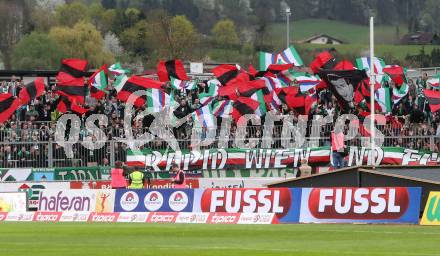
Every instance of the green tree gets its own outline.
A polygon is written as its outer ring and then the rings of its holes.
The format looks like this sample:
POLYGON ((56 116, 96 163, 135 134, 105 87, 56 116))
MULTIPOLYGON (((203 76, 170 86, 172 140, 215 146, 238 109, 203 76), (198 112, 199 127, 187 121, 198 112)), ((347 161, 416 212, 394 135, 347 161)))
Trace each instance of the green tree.
POLYGON ((80 2, 74 2, 70 4, 59 5, 56 9, 55 16, 58 25, 71 27, 80 21, 89 19, 88 18, 88 7, 82 3, 80 2))
POLYGON ((50 11, 48 11, 49 6, 43 6, 35 5, 32 10, 31 15, 30 21, 34 29, 35 30, 43 32, 48 32, 55 22, 54 13, 50 11))
POLYGON ((227 20, 222 20, 217 23, 213 28, 212 31, 211 31, 214 37, 214 40, 216 44, 223 48, 230 48, 236 45, 238 45, 239 41, 239 39, 234 22, 232 20, 226 19, 227 20))
POLYGON ((0 0, 0 43, 0 51, 2 54, 2 58, 5 68, 7 69, 11 68, 11 56, 12 50, 14 45, 17 44, 25 33, 28 26, 27 19, 29 12, 28 6, 24 0, 10 1, 0 0))
POLYGON ((162 10, 158 10, 152 12, 147 15, 152 33, 151 41, 146 43, 151 43, 153 49, 155 49, 159 58, 165 58, 172 59, 177 58, 190 59, 193 54, 200 37, 192 23, 184 16, 179 15, 171 18, 167 12, 162 10))
POLYGON ((32 32, 32 33, 22 38, 18 44, 14 48, 12 54, 12 65, 14 69, 42 70, 53 69, 57 68, 59 65, 60 59, 65 55, 60 45, 51 39, 47 34, 43 33, 36 32, 32 32))
POLYGON ((426 0, 425 5, 425 6, 422 17, 422 25, 424 25, 426 29, 433 32, 438 33, 440 32, 440 8, 439 1, 437 0, 426 0))
POLYGON ((111 26, 116 15, 116 11, 113 9, 107 10, 100 4, 102 3, 92 3, 88 8, 88 16, 90 20, 91 23, 97 27, 97 29, 104 33, 108 32, 111 28, 111 26))
POLYGON ((148 42, 151 40, 152 36, 150 24, 144 20, 137 22, 136 25, 125 30, 121 33, 120 38, 121 44, 125 50, 129 51, 131 54, 135 55, 144 56, 144 57, 148 55, 151 48, 151 42, 148 42))
POLYGON ((118 35, 124 31, 124 30, 133 26, 142 19, 143 19, 143 15, 141 11, 139 9, 133 8, 129 8, 125 10, 121 9, 116 9, 114 13, 113 22, 111 29, 116 35, 118 35))
POLYGON ((74 58, 80 58, 87 59, 92 67, 99 67, 101 64, 114 62, 114 55, 104 50, 103 43, 103 39, 101 33, 97 30, 93 24, 82 21, 74 25, 73 28, 63 27, 55 27, 50 30, 49 37, 60 45, 65 53, 65 57, 74 58))
POLYGON ((181 58, 185 59, 187 58, 191 58, 194 47, 198 44, 199 36, 193 24, 185 17, 187 16, 179 15, 172 18, 170 25, 171 30, 170 41, 170 50, 172 54, 171 57, 177 58, 181 58))

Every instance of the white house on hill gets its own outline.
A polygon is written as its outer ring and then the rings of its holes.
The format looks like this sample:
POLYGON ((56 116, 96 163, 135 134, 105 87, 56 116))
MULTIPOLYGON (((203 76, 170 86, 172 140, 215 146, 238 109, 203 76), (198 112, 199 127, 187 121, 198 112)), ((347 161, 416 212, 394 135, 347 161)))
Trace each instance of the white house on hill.
POLYGON ((344 44, 345 42, 343 41, 327 35, 325 34, 318 34, 320 35, 315 35, 311 37, 300 41, 300 43, 320 44, 330 44, 335 45, 344 44))

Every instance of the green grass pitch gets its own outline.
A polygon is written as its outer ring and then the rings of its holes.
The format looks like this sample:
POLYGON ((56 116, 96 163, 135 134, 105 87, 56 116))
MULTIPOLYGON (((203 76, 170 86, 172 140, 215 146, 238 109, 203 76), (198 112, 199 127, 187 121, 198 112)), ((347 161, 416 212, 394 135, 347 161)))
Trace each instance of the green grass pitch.
POLYGON ((322 224, 264 225, 240 225, 164 224, 108 223, 0 223, 0 254, 5 256, 26 255, 34 256, 41 255, 78 255, 82 256, 137 255, 291 255, 401 255, 413 256, 440 255, 440 228, 434 227, 387 225, 352 225, 322 224))

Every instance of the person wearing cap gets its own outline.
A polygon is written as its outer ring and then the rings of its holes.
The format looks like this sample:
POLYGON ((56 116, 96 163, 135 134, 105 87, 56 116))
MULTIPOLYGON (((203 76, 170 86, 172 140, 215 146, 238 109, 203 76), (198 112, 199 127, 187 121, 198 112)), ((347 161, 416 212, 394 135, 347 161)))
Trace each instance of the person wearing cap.
POLYGON ((171 173, 175 173, 175 177, 172 180, 173 185, 174 183, 174 188, 180 189, 182 188, 186 188, 186 178, 184 173, 175 162, 171 166, 171 170, 170 168, 171 173))

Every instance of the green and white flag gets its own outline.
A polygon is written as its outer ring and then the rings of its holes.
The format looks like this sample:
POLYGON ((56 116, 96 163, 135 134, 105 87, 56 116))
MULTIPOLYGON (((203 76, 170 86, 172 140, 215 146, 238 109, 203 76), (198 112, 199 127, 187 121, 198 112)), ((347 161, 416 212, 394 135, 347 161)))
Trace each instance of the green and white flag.
MULTIPOLYGON (((376 82, 380 83, 381 84, 386 80, 388 76, 384 74, 383 69, 385 67, 385 63, 383 59, 375 57, 373 59, 373 65, 374 69, 373 70, 376 75, 376 82)), ((364 57, 360 58, 356 58, 356 67, 361 70, 365 70, 366 71, 368 76, 370 76, 370 57, 364 57)))
POLYGON ((270 64, 277 64, 278 59, 278 55, 276 54, 269 53, 265 52, 259 52, 259 70, 262 71, 266 71, 270 64))
POLYGON ((258 101, 259 105, 259 107, 255 110, 255 114, 260 117, 267 113, 266 102, 265 104, 263 92, 264 91, 260 90, 252 94, 251 98, 254 100, 258 101))
POLYGON ((206 93, 200 93, 199 96, 199 100, 202 105, 205 105, 211 103, 218 94, 218 89, 221 84, 217 79, 213 79, 213 80, 208 81, 207 85, 208 87, 208 92, 206 93))
POLYGON ((215 120, 214 122, 215 117, 212 112, 211 106, 210 105, 206 105, 194 111, 191 115, 194 122, 194 126, 197 127, 207 128, 211 128, 215 127, 215 120))
POLYGON ((435 75, 437 76, 431 78, 427 80, 427 82, 432 88, 437 89, 439 88, 440 84, 440 74, 435 75))
POLYGON ((114 75, 129 74, 130 74, 131 71, 127 69, 123 69, 120 63, 119 62, 114 64, 109 67, 109 71, 113 73, 114 75))
POLYGON ((167 94, 161 90, 159 89, 149 88, 147 89, 146 90, 146 107, 148 108, 150 112, 155 113, 163 111, 166 107, 170 106, 170 95, 167 94))
POLYGON ((286 49, 280 53, 279 54, 277 59, 277 63, 282 64, 292 64, 297 67, 302 66, 304 66, 304 64, 301 58, 298 53, 294 47, 295 46, 290 46, 290 47, 286 49))
POLYGON ((404 82, 400 88, 395 87, 394 89, 393 87, 393 93, 392 98, 394 105, 398 104, 402 98, 403 98, 408 94, 409 90, 409 86, 405 83, 404 82))
POLYGON ((105 65, 98 70, 90 77, 89 82, 90 86, 92 86, 96 88, 101 91, 106 91, 107 85, 107 80, 106 67, 105 65))
POLYGON ((113 85, 114 89, 119 93, 125 84, 128 80, 129 79, 127 75, 126 74, 123 74, 116 76, 115 80, 112 85, 113 85))
POLYGON ((383 113, 390 113, 392 109, 391 98, 390 92, 390 88, 388 87, 386 88, 379 88, 375 93, 375 98, 379 105, 380 105, 382 112, 383 113))
POLYGON ((171 87, 178 90, 192 90, 197 89, 198 81, 199 80, 194 80, 186 81, 180 80, 173 77, 171 77, 171 87))

